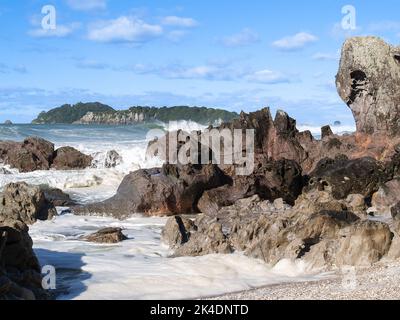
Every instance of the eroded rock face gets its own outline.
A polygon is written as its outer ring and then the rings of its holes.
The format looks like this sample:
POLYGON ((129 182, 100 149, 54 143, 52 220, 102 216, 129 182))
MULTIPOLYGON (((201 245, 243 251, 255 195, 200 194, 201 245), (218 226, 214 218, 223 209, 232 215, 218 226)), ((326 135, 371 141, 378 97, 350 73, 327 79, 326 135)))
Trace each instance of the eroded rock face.
POLYGON ((26 139, 21 143, 10 141, 0 141, 0 157, 4 164, 8 164, 13 168, 15 168, 22 172, 29 172, 37 170, 48 170, 53 159, 54 147, 52 143, 37 137, 31 137, 26 139))
POLYGON ((380 39, 375 37, 355 37, 346 40, 343 46, 339 70, 336 80, 337 87, 339 95, 352 111, 356 122, 358 132, 370 134, 381 133, 392 135, 396 135, 400 134, 400 48, 391 46, 380 39))
POLYGON ((128 239, 122 232, 122 228, 104 228, 86 237, 85 236, 85 240, 90 242, 99 243, 112 244, 121 242, 128 239))
POLYGON ((302 175, 302 169, 296 162, 289 160, 279 160, 277 161, 269 160, 264 157, 258 157, 255 170, 250 176, 232 176, 230 184, 211 190, 205 191, 199 202, 198 207, 202 213, 211 214, 215 215, 220 208, 234 204, 237 200, 250 197, 254 195, 259 195, 261 199, 273 201, 280 198, 289 204, 293 204, 302 191, 304 183, 304 179, 302 175))
POLYGON ((50 296, 42 289, 41 282, 42 282, 40 266, 36 257, 32 249, 32 241, 28 233, 28 227, 21 221, 6 219, 0 217, 0 300, 23 300, 46 299, 50 296))
POLYGON ((63 147, 56 150, 54 154, 54 159, 52 163, 51 167, 58 170, 82 169, 84 169, 90 166, 92 161, 92 157, 84 154, 74 148, 70 147, 63 147))
POLYGON ((38 220, 45 220, 52 219, 57 213, 55 207, 47 200, 43 191, 38 186, 31 186, 23 182, 19 183, 11 183, 5 186, 4 190, 0 195, 0 218, 6 219, 19 220, 29 225, 34 223, 38 220))
POLYGON ((389 177, 386 169, 384 165, 372 158, 363 158, 350 160, 346 157, 341 157, 334 159, 327 158, 320 161, 317 165, 315 170, 310 173, 309 185, 305 188, 308 190, 314 188, 321 190, 329 190, 335 199, 345 199, 351 194, 361 194, 366 198, 371 197, 373 193, 377 191, 381 183, 386 182, 389 177))
POLYGON ((181 214, 198 213, 197 203, 204 191, 222 186, 226 183, 226 178, 222 171, 216 166, 212 165, 200 166, 195 166, 191 165, 180 167, 172 165, 165 165, 160 169, 139 170, 126 176, 119 187, 116 195, 112 198, 100 203, 74 208, 75 214, 102 214, 111 215, 117 218, 123 219, 132 214, 139 213, 154 216, 167 216, 181 214))
MULTIPOLYGON (((212 253, 228 253, 234 251, 243 251, 246 255, 263 260, 267 263, 274 264, 283 259, 302 259, 314 267, 329 267, 349 265, 358 266, 370 265, 380 260, 388 253, 392 243, 393 235, 388 225, 379 222, 360 219, 357 215, 345 210, 336 211, 330 210, 322 210, 311 213, 297 204, 294 208, 276 206, 267 201, 262 201, 257 196, 250 199, 240 200, 230 207, 222 208, 218 213, 218 218, 205 215, 199 216, 194 222, 196 228, 186 229, 183 224, 175 233, 169 232, 164 241, 168 243, 177 236, 177 232, 190 233, 188 240, 176 248, 174 256, 190 255, 194 256, 212 253)), ((305 207, 312 208, 311 204, 305 207)))
POLYGON ((11 168, 17 169, 21 172, 30 172, 38 170, 48 170, 51 168, 63 170, 74 169, 83 169, 90 166, 92 159, 91 157, 83 154, 74 148, 66 147, 54 150, 54 144, 48 141, 38 137, 29 137, 22 142, 6 141, 0 141, 0 160, 3 164, 10 165, 11 168))

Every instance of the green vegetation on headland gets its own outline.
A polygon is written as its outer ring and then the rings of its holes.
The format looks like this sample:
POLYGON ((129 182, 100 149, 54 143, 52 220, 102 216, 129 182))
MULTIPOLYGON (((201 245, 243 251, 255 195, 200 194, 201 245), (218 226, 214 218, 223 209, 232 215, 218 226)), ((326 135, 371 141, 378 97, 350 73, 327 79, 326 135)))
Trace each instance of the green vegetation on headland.
POLYGON ((181 120, 189 120, 204 124, 211 124, 217 121, 229 121, 240 116, 235 112, 230 112, 225 110, 202 107, 190 107, 186 106, 164 107, 160 108, 154 107, 132 107, 127 110, 118 111, 109 106, 99 103, 79 103, 75 105, 64 105, 58 108, 53 109, 47 112, 43 112, 31 123, 38 124, 70 124, 74 123, 83 124, 132 124, 144 122, 160 121, 165 122, 181 120))
POLYGON ((69 124, 79 120, 89 112, 115 112, 115 110, 109 106, 96 102, 94 103, 80 103, 73 105, 66 104, 61 106, 62 107, 55 108, 47 112, 44 111, 39 114, 37 118, 32 121, 33 124, 69 124))

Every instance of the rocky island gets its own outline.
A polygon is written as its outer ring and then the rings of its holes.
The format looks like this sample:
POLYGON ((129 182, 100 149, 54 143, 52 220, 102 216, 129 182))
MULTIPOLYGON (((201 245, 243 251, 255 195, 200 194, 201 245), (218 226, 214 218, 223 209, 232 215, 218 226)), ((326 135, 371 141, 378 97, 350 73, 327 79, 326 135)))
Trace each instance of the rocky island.
POLYGON ((127 110, 116 110, 109 106, 97 102, 95 103, 79 103, 75 105, 65 105, 61 107, 53 109, 47 112, 43 112, 31 123, 36 124, 78 124, 125 125, 129 125, 147 122, 160 122, 167 123, 170 121, 177 121, 181 120, 192 121, 206 125, 212 124, 223 121, 229 121, 238 117, 237 113, 224 110, 201 107, 191 107, 183 106, 156 108, 157 107, 132 107, 127 110))

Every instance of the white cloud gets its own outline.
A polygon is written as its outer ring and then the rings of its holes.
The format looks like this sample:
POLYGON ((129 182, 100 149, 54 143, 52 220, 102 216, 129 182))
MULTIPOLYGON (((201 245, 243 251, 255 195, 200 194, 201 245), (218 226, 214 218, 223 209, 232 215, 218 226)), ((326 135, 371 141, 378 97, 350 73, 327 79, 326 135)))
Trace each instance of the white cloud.
POLYGON ((283 74, 284 73, 268 70, 269 69, 265 69, 263 70, 257 71, 246 76, 246 79, 251 82, 255 82, 259 83, 270 84, 287 83, 291 81, 291 80, 288 76, 283 74))
POLYGON ((140 43, 145 42, 160 36, 163 34, 163 30, 162 26, 149 24, 137 18, 133 17, 122 16, 116 19, 94 24, 89 27, 88 34, 88 38, 93 41, 104 42, 123 42, 140 43))
POLYGON ((56 29, 46 29, 39 27, 35 29, 28 31, 28 34, 33 37, 40 38, 47 38, 51 37, 62 38, 68 36, 74 32, 74 31, 80 27, 80 23, 70 23, 72 24, 64 25, 58 25, 57 24, 56 29))
POLYGON ((187 28, 192 28, 198 26, 198 22, 192 18, 183 17, 173 16, 167 16, 162 19, 162 24, 168 26, 178 27, 187 28))
POLYGON ((223 38, 222 41, 223 45, 227 46, 228 47, 238 47, 250 45, 259 41, 260 39, 259 35, 254 31, 248 28, 245 28, 240 32, 236 34, 223 38))
POLYGON ((99 9, 105 9, 107 5, 107 1, 105 0, 67 0, 67 3, 72 9, 80 11, 87 11, 99 9))
POLYGON ((298 50, 303 48, 309 44, 316 42, 318 39, 317 37, 309 33, 304 32, 300 32, 292 36, 288 36, 276 41, 271 44, 276 48, 277 48, 281 50, 289 51, 298 50))

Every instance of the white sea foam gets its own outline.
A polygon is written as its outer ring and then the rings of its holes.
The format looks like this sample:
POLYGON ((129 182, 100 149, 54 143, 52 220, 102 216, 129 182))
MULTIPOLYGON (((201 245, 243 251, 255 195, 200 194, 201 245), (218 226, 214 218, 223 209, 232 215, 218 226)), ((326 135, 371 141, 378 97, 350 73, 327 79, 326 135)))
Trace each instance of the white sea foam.
MULTIPOLYGON (((333 126, 332 124, 331 128, 333 133, 335 134, 342 135, 346 133, 352 133, 356 131, 356 127, 353 125, 345 125, 333 126)), ((298 125, 297 128, 300 131, 304 131, 308 130, 309 131, 316 137, 320 137, 321 133, 321 126, 307 125, 298 125)))
POLYGON ((34 241, 34 247, 42 265, 54 265, 57 270, 58 287, 62 293, 58 299, 183 299, 204 297, 239 291, 272 284, 297 281, 315 280, 328 275, 317 275, 309 271, 305 264, 283 261, 274 268, 270 268, 263 262, 245 257, 241 254, 225 255, 211 255, 199 257, 167 258, 171 252, 160 241, 161 229, 167 219, 135 217, 125 221, 120 221, 109 218, 87 217, 78 217, 68 214, 57 217, 54 221, 39 222, 31 227, 30 233, 34 241), (130 239, 117 245, 103 245, 84 242, 80 237, 106 226, 121 227, 130 239))

